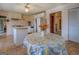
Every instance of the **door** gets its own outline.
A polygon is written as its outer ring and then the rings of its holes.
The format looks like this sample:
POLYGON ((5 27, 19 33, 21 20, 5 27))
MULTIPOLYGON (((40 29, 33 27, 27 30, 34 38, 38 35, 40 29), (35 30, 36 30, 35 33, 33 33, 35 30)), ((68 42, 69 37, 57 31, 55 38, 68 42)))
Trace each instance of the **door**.
POLYGON ((54 16, 50 14, 50 32, 53 33, 54 33, 54 16))

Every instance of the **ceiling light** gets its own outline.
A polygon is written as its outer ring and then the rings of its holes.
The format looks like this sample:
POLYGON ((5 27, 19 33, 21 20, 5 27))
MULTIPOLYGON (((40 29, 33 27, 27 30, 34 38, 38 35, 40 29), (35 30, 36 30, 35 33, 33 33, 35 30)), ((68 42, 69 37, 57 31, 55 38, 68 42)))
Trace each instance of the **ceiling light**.
POLYGON ((25 12, 29 12, 30 4, 26 4, 25 7, 25 12))
POLYGON ((29 12, 29 9, 27 8, 25 8, 25 12, 29 12))
POLYGON ((29 3, 27 6, 29 9, 31 7, 29 3))

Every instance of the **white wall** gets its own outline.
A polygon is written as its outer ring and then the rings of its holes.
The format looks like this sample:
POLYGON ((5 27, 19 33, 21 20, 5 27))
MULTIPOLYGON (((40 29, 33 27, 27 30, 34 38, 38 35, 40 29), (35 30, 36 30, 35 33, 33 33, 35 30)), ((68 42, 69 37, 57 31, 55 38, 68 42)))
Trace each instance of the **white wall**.
POLYGON ((72 8, 74 9, 70 9, 69 12, 69 40, 76 41, 74 42, 79 42, 79 8, 72 8))
POLYGON ((47 19, 47 23, 48 21, 49 26, 47 30, 47 32, 50 32, 50 15, 49 17, 50 13, 59 12, 57 11, 62 11, 62 37, 66 40, 68 40, 68 11, 69 9, 79 7, 79 4, 66 4, 68 5, 64 5, 56 7, 46 11, 47 19))
MULTIPOLYGON (((12 31, 12 25, 13 23, 16 24, 16 22, 12 22, 11 19, 12 18, 16 18, 21 19, 21 14, 20 13, 8 12, 7 13, 7 18, 11 21, 7 22, 7 35, 12 35, 13 31, 12 33, 13 29, 12 31)), ((17 23, 18 25, 18 22, 17 23)))
MULTIPOLYGON (((11 21, 11 18, 16 18, 21 19, 21 14, 20 13, 10 12, 0 10, 0 14, 1 16, 5 16, 11 21)), ((13 23, 9 22, 6 22, 7 28, 7 33, 5 34, 10 35, 12 34, 12 30, 11 25, 13 23)))
POLYGON ((27 25, 28 25, 28 21, 31 21, 32 25, 34 22, 34 16, 31 15, 29 16, 24 15, 23 18, 24 20, 25 18, 26 24, 27 25))
POLYGON ((7 17, 10 21, 9 22, 6 22, 6 25, 7 25, 7 33, 6 33, 7 35, 12 35, 13 32, 12 32, 13 30, 12 30, 12 25, 27 25, 27 23, 28 21, 27 20, 29 20, 33 22, 33 17, 32 16, 26 16, 25 14, 22 20, 22 19, 21 15, 22 16, 22 14, 21 13, 16 13, 16 12, 7 12, 7 11, 2 11, 2 10, 0 10, 0 14, 1 16, 7 16, 7 17), (17 18, 17 19, 21 19, 21 20, 18 20, 18 21, 13 21, 13 20, 11 20, 11 18, 17 18), (25 19, 23 20, 23 19, 25 19))
POLYGON ((46 16, 45 12, 41 12, 43 13, 33 15, 34 17, 34 29, 36 32, 36 19, 37 21, 37 32, 41 32, 41 30, 39 26, 41 25, 39 24, 46 22, 46 20, 45 16, 46 16))
POLYGON ((62 28, 61 26, 62 30, 61 28, 62 36, 65 40, 68 40, 68 10, 63 10, 62 13, 62 28))

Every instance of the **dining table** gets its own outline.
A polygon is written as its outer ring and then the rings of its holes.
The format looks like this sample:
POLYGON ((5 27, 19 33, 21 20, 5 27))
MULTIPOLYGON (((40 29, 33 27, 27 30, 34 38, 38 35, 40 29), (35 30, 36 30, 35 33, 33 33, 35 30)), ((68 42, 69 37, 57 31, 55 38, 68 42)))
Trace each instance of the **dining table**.
POLYGON ((58 35, 59 34, 50 33, 46 33, 43 35, 42 36, 41 32, 35 32, 37 33, 33 33, 28 35, 24 38, 23 44, 26 49, 27 47, 27 54, 30 55, 67 55, 67 51, 65 45, 65 41, 62 36, 58 35))

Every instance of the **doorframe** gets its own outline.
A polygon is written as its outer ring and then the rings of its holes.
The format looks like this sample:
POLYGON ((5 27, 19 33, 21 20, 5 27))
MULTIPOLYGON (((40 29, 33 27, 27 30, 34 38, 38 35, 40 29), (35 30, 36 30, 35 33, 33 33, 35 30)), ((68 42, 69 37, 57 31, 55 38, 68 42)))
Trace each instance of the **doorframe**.
MULTIPOLYGON (((62 35, 62 11, 58 11, 56 12, 53 12, 49 14, 50 20, 48 21, 52 22, 50 21, 51 19, 51 14, 53 17, 53 14, 57 13, 57 12, 61 12, 61 33, 62 35)), ((49 22, 50 26, 51 27, 51 24, 49 22)), ((51 28, 50 29, 50 34, 51 32, 51 28)), ((56 29, 54 28, 53 28, 54 30, 56 29)), ((54 20, 55 20, 55 19, 54 18, 54 20)))
POLYGON ((50 13, 50 33, 54 33, 54 18, 53 20, 53 29, 52 31, 51 27, 52 15, 54 17, 53 14, 55 13, 50 13))

